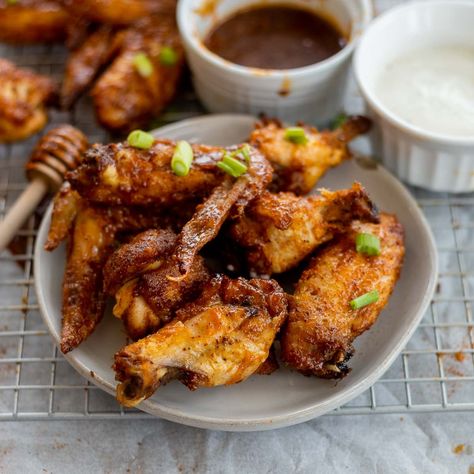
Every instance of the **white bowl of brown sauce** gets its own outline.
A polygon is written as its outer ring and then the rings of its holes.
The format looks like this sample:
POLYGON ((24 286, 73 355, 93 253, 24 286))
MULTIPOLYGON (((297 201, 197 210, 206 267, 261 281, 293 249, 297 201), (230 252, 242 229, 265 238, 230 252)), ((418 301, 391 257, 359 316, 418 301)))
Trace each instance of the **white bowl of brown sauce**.
POLYGON ((306 121, 320 125, 326 124, 341 110, 344 97, 351 57, 355 43, 373 16, 371 0, 292 0, 283 2, 275 0, 180 0, 178 4, 178 23, 192 72, 195 89, 205 107, 212 112, 243 112, 256 115, 261 113, 288 121, 306 121))

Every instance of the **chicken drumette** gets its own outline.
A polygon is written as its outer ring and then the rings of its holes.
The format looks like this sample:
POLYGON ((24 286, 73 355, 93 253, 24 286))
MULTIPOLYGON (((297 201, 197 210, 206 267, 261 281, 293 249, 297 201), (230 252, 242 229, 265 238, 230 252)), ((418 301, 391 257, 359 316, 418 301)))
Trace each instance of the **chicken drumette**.
POLYGON ((349 371, 346 362, 353 353, 352 344, 355 338, 371 327, 388 301, 400 273, 404 254, 403 228, 394 215, 382 214, 380 224, 354 223, 350 231, 331 242, 316 255, 299 280, 291 302, 289 317, 281 338, 282 358, 292 367, 306 375, 314 375, 325 378, 343 378, 349 371), (356 251, 355 239, 358 233, 369 233, 379 237, 381 244, 381 254, 377 256, 367 256, 356 251), (359 309, 351 309, 350 302, 354 299, 374 290, 378 290, 379 296, 377 301, 359 309))
POLYGON ((0 58, 0 143, 24 139, 42 129, 47 121, 46 104, 54 99, 56 92, 56 87, 53 81, 49 78, 26 69, 19 68, 9 61, 0 58))
POLYGON ((248 280, 241 279, 233 280, 218 275, 207 286, 198 300, 185 306, 177 312, 176 319, 155 333, 124 348, 116 354, 114 367, 119 384, 117 388, 117 400, 125 406, 134 406, 154 393, 160 385, 176 378, 191 389, 238 383, 256 372, 268 356, 274 339, 287 314, 287 296, 274 280, 248 280))

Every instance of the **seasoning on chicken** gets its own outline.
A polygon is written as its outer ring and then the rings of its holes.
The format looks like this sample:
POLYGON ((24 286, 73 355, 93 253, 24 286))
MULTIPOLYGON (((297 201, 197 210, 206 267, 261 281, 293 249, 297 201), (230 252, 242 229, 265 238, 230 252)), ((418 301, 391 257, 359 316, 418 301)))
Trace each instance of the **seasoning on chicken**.
POLYGON ((244 214, 231 227, 230 233, 233 239, 244 249, 250 270, 262 275, 269 275, 286 271, 297 265, 320 245, 349 228, 352 222, 356 219, 377 223, 378 215, 377 210, 364 189, 359 183, 355 183, 351 188, 332 192, 322 189, 320 195, 305 197, 298 197, 291 193, 282 193, 274 194, 267 191, 249 205, 244 214))
POLYGON ((267 358, 274 339, 287 314, 287 297, 277 283, 271 280, 232 280, 218 275, 207 286, 198 300, 185 306, 177 312, 176 319, 155 333, 122 349, 115 356, 116 379, 121 382, 117 388, 117 399, 124 406, 134 406, 152 395, 160 386, 175 377, 192 390, 202 387, 235 384, 254 374, 267 358))
POLYGON ((168 12, 175 6, 175 0, 79 0, 64 0, 64 4, 73 15, 85 18, 90 21, 101 23, 120 25, 129 24, 134 22, 153 13, 168 12))
POLYGON ((26 69, 20 69, 9 61, 0 58, 0 143, 10 142, 26 138, 42 129, 48 120, 45 105, 55 97, 56 87, 53 81, 49 78, 26 69))
POLYGON ((201 256, 197 258, 191 270, 185 279, 178 281, 169 280, 167 276, 169 272, 169 264, 167 260, 176 243, 176 235, 170 230, 151 229, 136 236, 128 243, 124 244, 111 255, 104 268, 104 286, 108 294, 116 296, 116 303, 113 309, 114 315, 123 321, 126 332, 133 340, 137 340, 155 332, 163 325, 169 322, 174 316, 176 310, 199 295, 203 286, 210 278, 209 273, 201 256))
POLYGON ((371 126, 368 118, 358 116, 349 118, 336 130, 319 132, 316 128, 304 125, 300 128, 304 133, 304 139, 301 143, 288 139, 288 131, 278 120, 266 120, 258 124, 250 136, 249 143, 260 150, 271 163, 275 170, 274 184, 273 189, 280 191, 289 191, 299 194, 305 194, 311 191, 315 185, 328 169, 338 165, 344 160, 351 157, 347 144, 359 135, 367 132, 371 126))
POLYGON ((18 0, 14 2, 10 0, 0 0, 0 41, 17 44, 32 43, 43 43, 61 41, 65 39, 68 26, 71 22, 71 18, 59 1, 51 0, 18 0))
POLYGON ((224 176, 215 165, 222 157, 222 149, 203 145, 193 145, 194 159, 189 174, 181 177, 174 174, 171 168, 171 161, 176 145, 173 141, 158 138, 149 150, 143 150, 130 146, 127 142, 105 145, 94 145, 85 155, 83 163, 67 176, 73 188, 79 192, 81 196, 93 202, 117 205, 150 205, 162 207, 208 196, 216 186, 222 182, 224 176))
POLYGON ((353 352, 352 344, 355 338, 371 327, 388 301, 400 273, 404 255, 403 229, 395 216, 382 213, 380 224, 354 223, 350 232, 339 237, 319 252, 302 275, 291 301, 289 319, 281 338, 282 356, 283 360, 301 373, 326 378, 343 378, 349 371, 347 363, 353 352), (356 251, 356 236, 360 233, 368 233, 380 238, 381 253, 377 256, 368 256, 356 251), (379 296, 370 304, 354 305, 354 300, 361 296, 369 302, 365 295, 372 295, 376 290, 379 296))

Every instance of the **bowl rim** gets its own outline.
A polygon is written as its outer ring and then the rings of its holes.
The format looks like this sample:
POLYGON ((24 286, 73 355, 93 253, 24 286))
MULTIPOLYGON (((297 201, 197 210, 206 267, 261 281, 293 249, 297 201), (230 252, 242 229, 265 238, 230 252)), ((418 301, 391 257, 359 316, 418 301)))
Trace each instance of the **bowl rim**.
MULTIPOLYGON (((249 67, 236 64, 225 59, 207 49, 191 28, 190 4, 192 0, 179 0, 177 7, 176 18, 179 31, 182 39, 186 46, 198 56, 222 71, 242 77, 263 78, 298 78, 325 71, 330 68, 340 63, 350 56, 362 34, 370 23, 374 16, 374 9, 372 0, 350 0, 358 2, 361 10, 362 16, 360 29, 340 51, 326 59, 317 63, 297 68, 287 69, 268 69, 249 67)), ((254 0, 256 4, 259 0, 254 0)), ((286 5, 282 0, 281 3, 286 5)))
POLYGON ((371 49, 370 44, 371 39, 370 36, 375 29, 383 29, 383 26, 394 21, 395 18, 410 10, 419 11, 425 10, 435 6, 439 6, 447 8, 458 7, 469 7, 474 13, 474 2, 471 0, 418 0, 397 6, 388 10, 373 20, 368 27, 364 30, 356 48, 353 59, 353 69, 355 78, 360 91, 362 95, 367 102, 377 113, 381 117, 389 122, 393 126, 406 133, 422 140, 454 146, 474 146, 474 137, 464 136, 455 136, 447 134, 432 132, 421 127, 411 124, 394 113, 380 101, 374 91, 365 84, 363 77, 365 70, 361 67, 362 57, 370 53, 371 49))

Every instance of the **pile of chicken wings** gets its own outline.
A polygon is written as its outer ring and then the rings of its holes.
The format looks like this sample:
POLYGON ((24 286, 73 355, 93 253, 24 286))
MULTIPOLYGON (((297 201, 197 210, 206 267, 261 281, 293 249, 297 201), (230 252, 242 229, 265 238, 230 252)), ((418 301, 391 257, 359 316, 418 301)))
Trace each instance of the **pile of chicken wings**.
POLYGON ((268 374, 278 368, 278 360, 305 375, 337 379, 346 376, 355 338, 371 327, 386 304, 399 275, 404 254, 403 229, 395 216, 379 212, 359 182, 346 189, 308 194, 327 170, 349 158, 348 142, 368 129, 368 119, 353 116, 335 130, 321 132, 304 125, 305 143, 289 141, 285 129, 278 121, 259 121, 246 143, 226 148, 202 144, 192 144, 193 158, 188 174, 179 177, 170 166, 177 144, 168 139, 155 139, 150 147, 142 150, 126 142, 92 146, 85 154, 82 164, 67 176, 67 181, 56 197, 46 248, 51 251, 66 238, 68 249, 63 288, 61 349, 65 354, 81 344, 101 321, 108 296, 114 299, 113 315, 121 320, 131 342, 114 355, 118 401, 125 406, 135 406, 173 378, 192 389, 237 383, 256 373, 268 374), (370 256, 357 251, 356 238, 362 232, 379 238, 380 254, 370 256), (234 177, 217 165, 229 153, 245 162, 246 172, 234 177), (376 301, 354 309, 349 302, 376 289, 379 295, 376 301))
POLYGON ((105 128, 114 133, 124 133, 146 124, 161 111, 174 98, 184 66, 184 53, 175 21, 175 0, 0 0, 0 41, 18 45, 22 44, 60 42, 66 43, 70 52, 61 84, 56 84, 50 77, 18 67, 12 63, 0 58, 0 143, 23 139, 41 130, 47 122, 46 107, 55 105, 68 110, 81 95, 88 91, 92 98, 98 122, 105 128))

